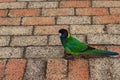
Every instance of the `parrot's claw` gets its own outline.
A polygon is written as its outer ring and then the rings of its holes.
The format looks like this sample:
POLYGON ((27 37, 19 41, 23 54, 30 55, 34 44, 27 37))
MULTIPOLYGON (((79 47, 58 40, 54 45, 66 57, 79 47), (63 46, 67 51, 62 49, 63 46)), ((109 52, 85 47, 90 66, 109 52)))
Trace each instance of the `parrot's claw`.
POLYGON ((65 54, 63 57, 64 59, 69 60, 74 60, 74 57, 73 56, 69 54, 65 54))

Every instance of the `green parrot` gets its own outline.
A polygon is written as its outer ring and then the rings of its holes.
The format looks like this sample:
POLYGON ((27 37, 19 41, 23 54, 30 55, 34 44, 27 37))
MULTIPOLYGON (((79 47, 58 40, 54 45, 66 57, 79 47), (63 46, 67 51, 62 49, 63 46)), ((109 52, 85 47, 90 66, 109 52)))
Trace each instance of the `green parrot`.
POLYGON ((82 54, 87 55, 85 54, 90 55, 95 55, 110 56, 114 57, 118 56, 118 53, 104 50, 100 50, 89 46, 86 44, 82 42, 81 42, 75 38, 71 36, 69 32, 65 29, 61 29, 59 30, 60 38, 61 42, 65 50, 74 57, 78 55, 82 55, 80 54, 84 55, 82 54))

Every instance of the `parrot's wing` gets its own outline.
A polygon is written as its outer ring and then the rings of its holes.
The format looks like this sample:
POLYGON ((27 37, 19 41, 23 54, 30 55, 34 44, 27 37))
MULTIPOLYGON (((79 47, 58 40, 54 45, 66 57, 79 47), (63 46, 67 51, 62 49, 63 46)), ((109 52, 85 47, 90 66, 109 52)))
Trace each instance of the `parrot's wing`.
POLYGON ((82 52, 89 48, 90 47, 86 44, 82 42, 81 42, 75 38, 73 37, 72 36, 70 40, 69 38, 69 40, 66 44, 66 48, 69 48, 72 52, 76 52, 77 53, 82 52))

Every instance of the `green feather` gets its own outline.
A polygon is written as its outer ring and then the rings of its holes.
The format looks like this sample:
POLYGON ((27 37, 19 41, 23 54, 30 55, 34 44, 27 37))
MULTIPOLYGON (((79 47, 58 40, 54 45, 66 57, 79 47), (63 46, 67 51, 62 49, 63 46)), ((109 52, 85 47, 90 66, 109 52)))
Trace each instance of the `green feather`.
POLYGON ((62 44, 66 51, 74 56, 76 55, 83 54, 93 54, 104 55, 108 55, 106 56, 110 55, 108 56, 118 55, 118 53, 108 51, 96 49, 88 46, 88 45, 82 42, 81 42, 75 38, 71 36, 67 38, 61 38, 61 40, 62 44))

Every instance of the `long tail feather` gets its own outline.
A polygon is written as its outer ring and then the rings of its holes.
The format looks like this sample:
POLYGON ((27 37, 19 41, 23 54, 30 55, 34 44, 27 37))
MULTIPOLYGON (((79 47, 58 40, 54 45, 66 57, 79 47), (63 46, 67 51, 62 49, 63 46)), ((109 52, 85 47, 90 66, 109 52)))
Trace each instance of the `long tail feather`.
POLYGON ((90 54, 97 54, 106 56, 110 56, 115 57, 113 56, 118 56, 119 54, 115 52, 108 51, 96 49, 88 51, 90 54))

